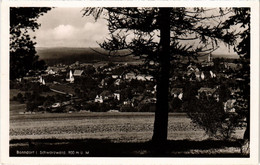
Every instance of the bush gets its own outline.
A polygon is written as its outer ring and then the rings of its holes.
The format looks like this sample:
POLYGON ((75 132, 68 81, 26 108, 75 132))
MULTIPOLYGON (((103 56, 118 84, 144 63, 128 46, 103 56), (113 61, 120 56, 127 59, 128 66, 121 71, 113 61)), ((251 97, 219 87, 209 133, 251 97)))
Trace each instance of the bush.
POLYGON ((120 111, 123 112, 135 112, 139 111, 135 108, 129 105, 124 105, 120 107, 120 111))
POLYGON ((238 115, 230 113, 226 113, 224 110, 223 104, 220 102, 215 101, 213 97, 209 98, 204 97, 206 98, 197 99, 195 98, 183 104, 185 110, 187 110, 188 114, 188 115, 194 123, 206 131, 206 132, 210 137, 214 137, 224 139, 229 139, 234 132, 239 123, 238 119, 238 115))
POLYGON ((12 98, 16 101, 17 101, 22 104, 23 102, 24 104, 24 98, 22 94, 20 93, 18 93, 16 97, 12 98))
POLYGON ((26 105, 26 110, 29 111, 33 111, 38 107, 35 103, 31 102, 28 102, 26 105))
POLYGON ((171 112, 182 112, 183 109, 181 108, 182 106, 182 100, 180 100, 177 96, 175 99, 174 97, 170 103, 169 110, 171 112))
POLYGON ((10 81, 10 89, 20 89, 21 87, 20 83, 19 83, 15 81, 10 81))
POLYGON ((98 103, 89 103, 84 105, 84 109, 89 110, 92 112, 97 112, 99 108, 99 107, 98 103))
POLYGON ((155 105, 156 104, 148 103, 146 104, 139 104, 138 109, 139 112, 155 112, 155 108, 156 110, 155 105))
POLYGON ((47 96, 44 100, 43 105, 44 107, 48 107, 52 105, 54 102, 55 104, 55 100, 53 96, 47 96))
POLYGON ((98 104, 98 107, 97 112, 107 112, 110 108, 109 104, 105 103, 101 104, 98 104))

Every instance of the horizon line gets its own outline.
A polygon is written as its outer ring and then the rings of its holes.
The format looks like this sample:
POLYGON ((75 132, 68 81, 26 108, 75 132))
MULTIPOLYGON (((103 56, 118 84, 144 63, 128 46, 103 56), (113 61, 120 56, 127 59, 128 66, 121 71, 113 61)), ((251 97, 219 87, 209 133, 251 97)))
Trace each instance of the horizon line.
MULTIPOLYGON (((82 47, 72 46, 35 46, 35 48, 86 48, 84 49, 89 48, 97 48, 104 49, 102 48, 97 46, 89 47, 91 46, 87 47, 84 47, 80 46, 82 47)), ((239 55, 235 53, 230 53, 224 52, 222 53, 218 52, 216 53, 212 52, 212 55, 227 55, 238 56, 239 58, 239 55)))

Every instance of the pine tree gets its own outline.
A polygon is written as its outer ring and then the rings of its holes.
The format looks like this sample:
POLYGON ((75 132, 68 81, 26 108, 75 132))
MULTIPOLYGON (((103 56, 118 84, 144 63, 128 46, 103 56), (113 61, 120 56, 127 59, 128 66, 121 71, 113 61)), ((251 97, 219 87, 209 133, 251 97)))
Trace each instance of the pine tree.
POLYGON ((40 25, 37 21, 39 17, 51 9, 52 8, 41 8, 21 7, 11 7, 10 10, 10 79, 18 78, 23 76, 30 70, 44 69, 45 62, 37 59, 40 58, 36 54, 35 45, 37 43, 32 40, 29 34, 29 30, 33 30, 38 29, 40 25))
POLYGON ((246 117, 247 126, 244 135, 244 139, 250 140, 250 19, 251 15, 250 12, 250 8, 233 8, 232 10, 234 14, 229 19, 224 22, 225 28, 238 27, 242 30, 240 32, 236 34, 238 38, 239 43, 234 43, 234 50, 240 57, 240 61, 242 65, 242 69, 240 70, 238 74, 238 78, 240 78, 244 80, 245 81, 238 82, 237 87, 239 87, 241 92, 237 93, 238 98, 240 99, 237 99, 237 107, 239 114, 246 117))
POLYGON ((134 55, 145 60, 145 65, 149 65, 151 61, 157 66, 157 74, 155 75, 157 86, 157 99, 155 117, 154 128, 152 140, 159 144, 164 144, 167 139, 168 117, 168 102, 169 78, 170 68, 176 66, 170 61, 177 61, 187 59, 195 59, 202 54, 206 55, 217 49, 219 42, 224 42, 231 45, 234 42, 235 38, 232 31, 225 29, 222 23, 223 15, 228 15, 231 11, 228 9, 217 8, 219 9, 189 8, 84 8, 84 16, 92 15, 97 20, 103 12, 108 22, 108 28, 110 33, 110 37, 102 43, 99 43, 101 47, 109 51, 109 56, 110 55, 119 50, 129 49, 130 53, 125 55, 134 55))

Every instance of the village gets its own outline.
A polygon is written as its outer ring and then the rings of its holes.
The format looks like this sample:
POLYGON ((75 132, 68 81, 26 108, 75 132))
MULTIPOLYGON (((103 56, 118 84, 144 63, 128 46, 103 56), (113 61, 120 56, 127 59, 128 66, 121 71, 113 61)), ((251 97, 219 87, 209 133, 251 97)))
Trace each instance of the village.
MULTIPOLYGON (((16 81, 11 83, 11 87, 25 92, 19 93, 11 99, 26 104, 26 109, 22 113, 27 114, 53 112, 64 112, 68 113, 79 112, 81 113, 86 112, 154 112, 156 100, 156 71, 152 73, 152 68, 148 74, 144 65, 136 65, 125 63, 117 63, 109 62, 102 65, 87 64, 77 61, 70 65, 58 64, 53 66, 49 66, 46 70, 37 72, 29 72, 25 77, 17 79, 16 81)), ((186 112, 182 105, 191 89, 190 88, 191 84, 194 88, 198 99, 203 96, 212 97, 217 101, 221 100, 219 91, 221 82, 229 82, 227 93, 231 93, 229 99, 225 100, 224 107, 225 111, 235 113, 234 105, 240 90, 236 83, 244 80, 237 77, 240 65, 224 59, 213 59, 210 54, 205 61, 193 62, 179 63, 172 68, 172 73, 170 79, 169 104, 170 112, 186 112)))

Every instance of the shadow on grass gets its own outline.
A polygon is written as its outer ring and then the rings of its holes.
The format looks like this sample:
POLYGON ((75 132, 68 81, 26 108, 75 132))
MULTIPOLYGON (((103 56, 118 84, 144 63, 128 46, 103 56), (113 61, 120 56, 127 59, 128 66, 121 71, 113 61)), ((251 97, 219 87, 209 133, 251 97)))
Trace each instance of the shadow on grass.
POLYGON ((161 144, 155 144, 151 142, 131 143, 126 143, 122 142, 118 143, 111 142, 110 140, 102 139, 75 139, 71 140, 51 139, 37 139, 33 140, 29 139, 24 139, 20 140, 10 140, 10 156, 20 157, 18 156, 27 157, 25 156, 35 157, 249 157, 249 155, 242 155, 239 151, 242 141, 239 140, 233 141, 209 140, 199 141, 177 140, 167 141, 167 143, 161 144))

